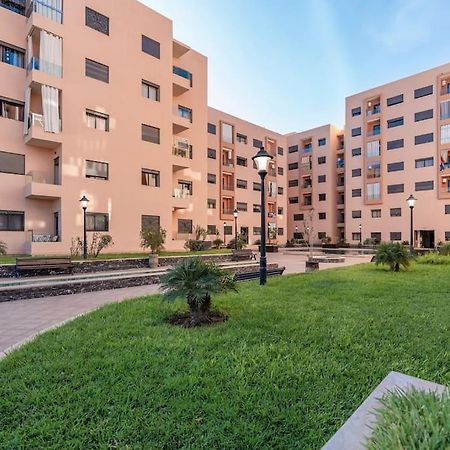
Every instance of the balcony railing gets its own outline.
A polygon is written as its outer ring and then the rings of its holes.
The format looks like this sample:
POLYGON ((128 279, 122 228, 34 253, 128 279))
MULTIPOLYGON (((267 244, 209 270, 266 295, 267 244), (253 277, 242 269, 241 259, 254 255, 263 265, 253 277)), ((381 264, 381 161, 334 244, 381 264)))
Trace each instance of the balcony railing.
POLYGON ((234 190, 234 186, 231 182, 231 184, 227 183, 224 183, 222 186, 222 188, 223 190, 232 191, 234 190))
POLYGON ((189 190, 179 188, 175 188, 173 192, 173 197, 175 198, 182 199, 186 199, 190 198, 192 194, 191 193, 189 190))
POLYGON ((367 116, 370 116, 378 114, 381 112, 381 108, 380 105, 377 105, 372 108, 366 111, 367 116))
POLYGON ((56 175, 41 171, 30 171, 26 174, 28 178, 31 182, 43 184, 59 185, 59 179, 55 179, 56 175))
POLYGON ((227 159, 223 158, 222 161, 222 165, 226 167, 234 167, 234 163, 232 159, 227 159))
POLYGON ((177 115, 182 118, 188 120, 192 123, 192 110, 188 108, 182 106, 178 106, 175 110, 176 115, 177 115))
POLYGON ((27 66, 27 72, 34 70, 42 71, 50 75, 60 78, 62 77, 62 67, 58 65, 49 62, 33 56, 27 66))
POLYGON ((303 163, 299 165, 302 170, 312 170, 312 163, 303 163))
POLYGON ((303 150, 304 153, 311 153, 312 151, 312 145, 308 145, 304 147, 303 150))
POLYGON ((447 169, 450 169, 450 162, 442 162, 440 165, 440 171, 443 171, 447 169))
POLYGON ((381 129, 379 128, 375 128, 371 130, 368 130, 367 132, 367 136, 376 136, 381 134, 381 129))
POLYGON ((192 146, 188 145, 187 146, 181 145, 174 145, 173 150, 173 155, 176 156, 184 158, 191 159, 193 155, 192 146))
POLYGON ((192 88, 192 83, 193 77, 192 73, 186 70, 176 66, 173 66, 173 73, 177 75, 190 81, 190 85, 192 88))
POLYGON ((57 23, 62 24, 63 16, 63 11, 54 7, 54 6, 50 5, 48 1, 42 0, 32 0, 27 10, 26 16, 30 17, 32 13, 37 13, 57 23))
POLYGON ((234 209, 232 208, 223 208, 222 211, 223 214, 228 215, 232 215, 234 211, 234 209))
POLYGON ((345 161, 343 160, 337 160, 336 165, 337 168, 340 169, 345 167, 345 161))
POLYGON ((24 16, 25 14, 26 4, 26 0, 0 0, 0 7, 2 7, 16 13, 24 16))
POLYGON ((58 235, 52 234, 42 234, 34 233, 34 231, 29 229, 30 237, 27 239, 31 239, 31 242, 36 243, 40 243, 38 242, 45 243, 51 243, 60 242, 60 239, 58 235))
MULTIPOLYGON (((29 129, 36 126, 40 127, 44 129, 44 118, 43 114, 35 113, 31 112, 28 118, 28 129, 29 129)), ((59 128, 58 132, 62 131, 61 130, 61 119, 59 122, 59 128)))

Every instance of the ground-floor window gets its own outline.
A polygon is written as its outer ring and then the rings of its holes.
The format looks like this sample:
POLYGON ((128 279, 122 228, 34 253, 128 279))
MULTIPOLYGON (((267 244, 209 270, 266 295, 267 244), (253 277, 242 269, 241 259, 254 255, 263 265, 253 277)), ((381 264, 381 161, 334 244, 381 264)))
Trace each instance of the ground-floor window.
POLYGON ((0 211, 0 231, 24 231, 24 212, 18 211, 0 211))
POLYGON ((192 220, 188 219, 178 219, 178 233, 183 234, 191 234, 193 229, 192 220))
POLYGON ((109 231, 109 218, 108 214, 104 213, 86 213, 86 227, 87 231, 101 232, 105 232, 109 231))
POLYGON ((160 226, 160 216, 150 215, 142 215, 141 218, 141 226, 142 230, 150 229, 154 231, 155 231, 159 230, 160 226))

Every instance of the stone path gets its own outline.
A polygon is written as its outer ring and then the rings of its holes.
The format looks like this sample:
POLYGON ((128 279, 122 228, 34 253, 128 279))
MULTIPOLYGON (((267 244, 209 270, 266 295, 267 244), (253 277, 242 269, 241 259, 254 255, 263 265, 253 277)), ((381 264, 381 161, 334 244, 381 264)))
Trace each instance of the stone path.
MULTIPOLYGON (((0 359, 8 353, 44 331, 57 326, 80 315, 91 311, 108 303, 117 302, 136 297, 153 294, 158 291, 158 286, 150 285, 119 289, 36 299, 0 303, 0 359)), ((295 253, 280 253, 268 255, 268 262, 286 266, 286 273, 304 273, 307 255, 295 253)), ((320 263, 321 269, 334 268, 368 262, 372 256, 346 256, 344 263, 326 264, 320 263)))

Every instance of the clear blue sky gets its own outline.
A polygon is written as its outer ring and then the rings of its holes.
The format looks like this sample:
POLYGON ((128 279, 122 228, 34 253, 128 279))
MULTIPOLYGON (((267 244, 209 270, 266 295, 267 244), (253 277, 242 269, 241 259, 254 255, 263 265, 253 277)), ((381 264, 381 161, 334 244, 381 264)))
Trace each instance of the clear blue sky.
POLYGON ((344 97, 450 61, 450 50, 448 32, 450 21, 450 0, 190 0, 140 0, 174 21, 174 36, 209 57, 209 105, 278 132, 300 131, 327 123, 344 124, 344 97))

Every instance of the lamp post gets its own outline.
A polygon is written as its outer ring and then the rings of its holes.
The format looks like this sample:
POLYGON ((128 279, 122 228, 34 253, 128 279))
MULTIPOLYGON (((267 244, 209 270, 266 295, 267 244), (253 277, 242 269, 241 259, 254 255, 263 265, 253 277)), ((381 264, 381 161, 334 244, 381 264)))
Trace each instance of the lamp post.
POLYGON ((269 162, 274 158, 262 146, 257 154, 252 157, 261 179, 261 227, 260 262, 260 285, 265 285, 267 278, 267 269, 266 246, 266 209, 265 204, 266 200, 265 195, 265 178, 267 174, 269 162))
POLYGON ((295 234, 294 239, 297 239, 298 237, 298 226, 295 226, 295 234))
POLYGON ((226 222, 223 222, 223 226, 224 238, 224 245, 226 248, 226 234, 225 232, 226 222))
POLYGON ((408 198, 407 201, 408 205, 410 209, 410 251, 412 255, 414 252, 414 235, 413 216, 413 212, 415 205, 417 199, 411 194, 408 198))
POLYGON ((238 250, 238 245, 237 240, 238 236, 237 231, 237 221, 238 215, 239 213, 237 209, 234 209, 233 213, 234 219, 235 236, 234 243, 234 249, 237 250, 238 250))
POLYGON ((359 243, 361 247, 362 245, 362 224, 359 224, 359 243))
POLYGON ((86 217, 86 212, 88 207, 89 201, 89 200, 84 194, 83 197, 80 199, 80 203, 83 210, 83 236, 84 234, 83 241, 83 258, 87 260, 87 238, 86 217))

